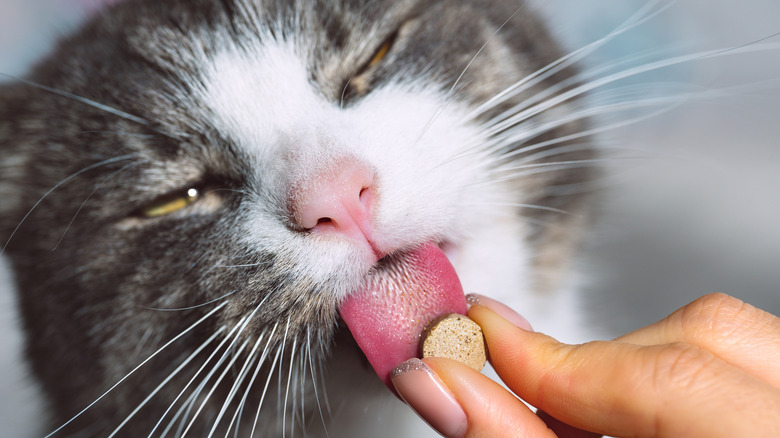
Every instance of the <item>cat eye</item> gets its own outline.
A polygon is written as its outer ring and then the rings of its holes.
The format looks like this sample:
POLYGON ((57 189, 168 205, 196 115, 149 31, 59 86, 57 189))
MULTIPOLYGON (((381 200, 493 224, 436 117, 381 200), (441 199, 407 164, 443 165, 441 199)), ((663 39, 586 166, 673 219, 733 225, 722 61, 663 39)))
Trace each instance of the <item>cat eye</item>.
POLYGON ((140 211, 140 215, 146 218, 154 218, 168 215, 181 210, 187 207, 198 200, 201 196, 201 192, 196 188, 190 188, 184 191, 169 195, 159 199, 144 207, 140 211))
POLYGON ((398 31, 395 31, 387 37, 378 49, 374 53, 370 59, 358 72, 358 76, 363 75, 366 71, 375 67, 385 58, 388 53, 395 43, 398 35, 398 31))
POLYGON ((391 34, 373 54, 371 58, 359 69, 354 76, 347 81, 342 98, 342 103, 345 99, 347 100, 351 97, 364 94, 368 91, 370 83, 370 76, 371 70, 378 66, 384 60, 396 41, 398 35, 398 31, 391 34))
POLYGON ((395 34, 394 34, 383 43, 370 60, 366 65, 365 70, 369 69, 374 67, 380 63, 385 57, 389 51, 393 44, 395 40, 395 34))

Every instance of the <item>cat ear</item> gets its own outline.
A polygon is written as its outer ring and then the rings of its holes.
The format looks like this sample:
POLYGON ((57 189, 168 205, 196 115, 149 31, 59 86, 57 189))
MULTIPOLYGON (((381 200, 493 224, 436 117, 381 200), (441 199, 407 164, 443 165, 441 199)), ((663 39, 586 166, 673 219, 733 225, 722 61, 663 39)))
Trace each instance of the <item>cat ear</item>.
POLYGON ((26 174, 27 152, 21 137, 20 126, 28 97, 24 86, 15 83, 0 85, 0 246, 1 248, 19 219, 17 212, 22 195, 24 176, 26 174))

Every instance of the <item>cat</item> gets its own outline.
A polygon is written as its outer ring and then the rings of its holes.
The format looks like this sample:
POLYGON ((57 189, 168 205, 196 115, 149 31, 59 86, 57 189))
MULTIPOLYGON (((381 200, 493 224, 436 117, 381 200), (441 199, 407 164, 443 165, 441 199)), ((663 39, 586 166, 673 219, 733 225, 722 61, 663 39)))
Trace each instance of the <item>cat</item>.
MULTIPOLYGON (((360 294, 383 293, 415 317, 445 311, 441 296, 462 301, 463 291, 476 291, 531 310, 569 300, 557 291, 591 215, 593 194, 583 188, 599 174, 592 164, 598 156, 579 97, 577 72, 534 9, 510 0, 365 1, 309 0, 128 0, 100 11, 79 31, 64 40, 27 77, 0 87, 0 240, 14 272, 26 337, 26 355, 51 407, 46 430, 56 436, 256 435, 409 436, 404 422, 372 423, 390 412, 373 410, 386 404, 400 416, 412 415, 382 384, 381 357, 360 351, 361 334, 348 329, 359 317, 343 310, 349 300, 368 313, 382 313, 360 294)), ((389 325, 388 338, 413 329, 389 325)))

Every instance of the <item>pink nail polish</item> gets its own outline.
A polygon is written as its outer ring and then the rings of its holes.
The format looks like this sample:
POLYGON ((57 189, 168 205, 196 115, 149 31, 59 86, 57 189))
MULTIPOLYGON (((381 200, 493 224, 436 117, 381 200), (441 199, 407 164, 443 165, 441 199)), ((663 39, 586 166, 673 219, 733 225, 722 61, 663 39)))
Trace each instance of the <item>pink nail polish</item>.
POLYGON ((468 294, 466 298, 469 305, 479 305, 487 307, 505 319, 518 327, 528 331, 533 331, 532 327, 528 321, 509 307, 495 300, 485 296, 477 294, 468 294))
POLYGON ((393 370, 391 377, 393 383, 397 391, 404 401, 413 408, 418 415, 432 427, 445 437, 454 438, 464 437, 468 426, 466 414, 454 397, 437 375, 421 360, 415 358, 404 362, 393 370))

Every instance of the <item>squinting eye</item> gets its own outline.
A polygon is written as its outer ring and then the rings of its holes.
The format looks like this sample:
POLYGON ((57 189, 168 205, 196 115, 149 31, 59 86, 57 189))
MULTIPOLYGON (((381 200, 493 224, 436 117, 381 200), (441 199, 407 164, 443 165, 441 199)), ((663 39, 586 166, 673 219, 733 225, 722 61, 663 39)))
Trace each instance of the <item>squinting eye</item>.
POLYGON ((370 80, 371 71, 381 63, 392 48, 399 32, 395 32, 386 39, 373 55, 368 62, 358 69, 355 75, 347 81, 343 89, 344 91, 341 97, 342 102, 352 96, 365 94, 368 90, 370 85, 370 80))
POLYGON ((392 46, 394 41, 394 36, 383 43, 383 44, 377 51, 368 63, 366 68, 373 68, 382 61, 392 46))
POLYGON ((200 196, 199 190, 195 188, 191 188, 182 193, 177 194, 160 199, 149 205, 141 209, 141 214, 147 218, 153 218, 167 215, 183 209, 195 202, 200 196))

